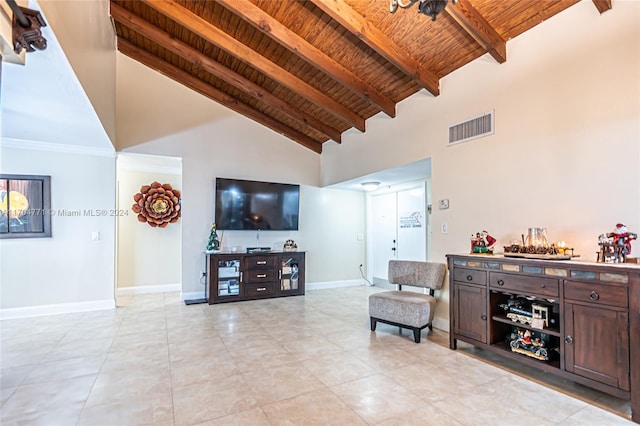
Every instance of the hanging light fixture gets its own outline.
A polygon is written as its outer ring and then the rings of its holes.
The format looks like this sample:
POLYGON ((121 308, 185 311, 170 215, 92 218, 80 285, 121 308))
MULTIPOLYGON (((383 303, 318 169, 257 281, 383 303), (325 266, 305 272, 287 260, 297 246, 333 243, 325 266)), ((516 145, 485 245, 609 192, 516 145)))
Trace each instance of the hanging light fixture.
MULTIPOLYGON (((403 3, 403 0, 390 0, 390 4, 389 7, 390 13, 395 13, 398 7, 405 9, 412 7, 416 3, 418 3, 418 13, 421 13, 431 17, 432 21, 436 21, 436 17, 446 6, 449 0, 410 0, 406 3, 403 3)), ((456 4, 457 0, 452 0, 452 4, 456 4)))

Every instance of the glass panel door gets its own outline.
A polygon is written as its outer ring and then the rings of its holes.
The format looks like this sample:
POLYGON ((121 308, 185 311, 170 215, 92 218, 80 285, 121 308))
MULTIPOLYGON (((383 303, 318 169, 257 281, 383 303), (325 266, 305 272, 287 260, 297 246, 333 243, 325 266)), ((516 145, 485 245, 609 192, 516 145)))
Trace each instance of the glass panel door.
POLYGON ((280 258, 280 292, 298 291, 299 287, 299 275, 300 257, 296 255, 290 255, 292 256, 285 255, 280 258))
POLYGON ((222 297, 229 296, 231 297, 240 295, 240 288, 241 276, 240 267, 241 263, 240 259, 226 259, 224 260, 219 260, 218 263, 217 296, 222 297))

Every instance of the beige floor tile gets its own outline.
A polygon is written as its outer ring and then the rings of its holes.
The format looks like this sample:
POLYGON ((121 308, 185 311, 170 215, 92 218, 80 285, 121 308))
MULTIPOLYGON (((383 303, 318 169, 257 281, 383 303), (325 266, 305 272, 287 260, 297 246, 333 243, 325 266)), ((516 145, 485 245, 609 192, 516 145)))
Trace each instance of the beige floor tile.
POLYGON ((119 309, 73 314, 0 321, 0 388, 2 425, 183 425, 354 424, 471 426, 528 424, 605 425, 630 424, 630 403, 537 370, 523 369, 523 365, 459 341, 458 350, 450 351, 448 333, 436 329, 423 335, 422 343, 416 345, 409 330, 399 334, 397 327, 379 324, 378 333, 369 331, 368 295, 381 290, 369 286, 307 291, 306 296, 215 305, 184 305, 178 293, 131 296, 118 300, 119 309))
POLYGON ((565 420, 557 424, 564 426, 604 426, 602 425, 611 426, 632 426, 637 424, 614 414, 594 407, 587 406, 565 420))
POLYGON ((347 425, 366 425, 367 423, 352 409, 333 393, 328 389, 320 389, 296 397, 265 405, 263 409, 269 420, 272 425, 334 425, 338 426, 347 425))
POLYGON ((255 397, 261 405, 290 398, 315 390, 320 389, 325 387, 323 383, 303 367, 293 362, 287 365, 272 367, 264 369, 260 368, 251 370, 243 374, 255 397))
MULTIPOLYGON (((222 355, 206 354, 198 357, 194 356, 177 361, 171 361, 171 375, 173 387, 182 387, 201 382, 215 382, 222 378, 240 374, 240 370, 237 368, 233 357, 222 355)), ((242 363, 242 357, 238 360, 242 363)))
POLYGON ((112 351, 108 353, 102 368, 101 372, 106 372, 124 370, 147 368, 169 368, 169 355, 167 345, 163 346, 155 346, 153 351, 145 348, 137 350, 130 350, 112 351))
POLYGON ((497 379, 488 386, 479 386, 475 388, 475 392, 469 391, 434 403, 432 404, 465 425, 486 424, 490 421, 494 424, 513 424, 514 419, 523 418, 536 418, 536 424, 543 425, 553 425, 564 420, 588 405, 583 402, 575 399, 527 380, 512 375, 497 379))
POLYGON ((14 387, 4 387, 0 388, 0 407, 14 394, 18 387, 16 386, 14 387))
POLYGON ((399 349, 391 345, 377 345, 366 348, 352 350, 352 353, 358 358, 375 369, 381 371, 389 371, 419 362, 419 358, 405 350, 399 349))
POLYGON ((170 426, 174 425, 172 400, 169 392, 166 398, 134 398, 120 399, 104 404, 88 406, 83 409, 77 424, 79 426, 106 426, 125 425, 129 426, 142 425, 162 425, 170 426))
MULTIPOLYGON (((417 409, 386 420, 376 425, 378 426, 460 426, 464 425, 430 404, 423 404, 417 409)), ((513 426, 519 425, 515 421, 512 425, 513 426)))
POLYGON ((331 387, 330 389, 352 408, 360 417, 370 424, 376 424, 414 410, 426 403, 408 390, 383 375, 379 374, 331 387))
POLYGON ((216 381, 202 382, 188 386, 174 389, 174 416, 176 425, 191 425, 242 412, 258 407, 259 405, 251 389, 244 379, 242 375, 235 375, 226 377, 216 381))
POLYGON ((31 365, 26 365, 14 367, 4 367, 0 369, 0 388, 7 388, 16 387, 23 383, 26 378, 30 373, 36 369, 38 364, 29 364, 31 365))
POLYGON ((106 354, 109 350, 113 341, 113 337, 108 337, 106 338, 66 341, 59 344, 49 353, 45 359, 47 361, 60 361, 73 358, 97 356, 106 354))
POLYGON ((203 422, 204 423, 198 423, 197 426, 249 426, 247 425, 256 426, 271 426, 272 424, 268 419, 262 408, 255 408, 253 409, 230 415, 203 422))
POLYGON ((290 365, 296 362, 295 357, 289 352, 283 348, 277 343, 273 343, 260 347, 253 348, 250 350, 233 350, 229 351, 229 359, 235 360, 234 362, 237 368, 243 373, 258 370, 266 370, 272 368, 283 366, 290 365))
POLYGON ((96 377, 100 370, 106 357, 106 354, 92 356, 73 358, 56 361, 43 362, 38 365, 32 370, 23 382, 23 384, 33 384, 72 379, 87 376, 96 377))
POLYGON ((302 362, 302 365, 313 374, 326 386, 333 386, 376 374, 376 370, 346 351, 341 352, 331 353, 308 359, 302 362))
POLYGON ((302 361, 319 357, 325 354, 342 352, 344 349, 322 336, 314 336, 312 337, 304 338, 283 342, 282 345, 297 361, 302 361))
POLYGON ((26 425, 67 425, 76 423, 96 377, 83 377, 57 382, 51 382, 32 385, 25 385, 18 387, 11 397, 3 404, 0 416, 0 424, 5 425, 19 424, 26 425))

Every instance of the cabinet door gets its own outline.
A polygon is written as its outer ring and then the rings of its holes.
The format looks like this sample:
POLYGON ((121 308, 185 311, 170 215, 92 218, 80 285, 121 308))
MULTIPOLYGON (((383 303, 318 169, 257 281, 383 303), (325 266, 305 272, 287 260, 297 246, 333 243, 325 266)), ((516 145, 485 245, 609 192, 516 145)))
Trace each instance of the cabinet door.
POLYGON ((454 283, 454 297, 452 303, 454 303, 454 330, 455 334, 476 340, 482 343, 487 343, 487 292, 486 287, 477 286, 454 283))
POLYGON ((211 272, 210 293, 213 303, 236 300, 241 298, 243 294, 242 287, 243 274, 241 269, 242 261, 241 257, 232 257, 225 255, 211 256, 211 272))
POLYGON ((598 307, 566 303, 565 308, 565 338, 564 342, 565 356, 565 370, 590 379, 624 390, 630 390, 629 368, 629 324, 627 312, 605 309, 598 307))
POLYGON ((278 279, 277 290, 280 295, 293 295, 304 294, 304 255, 299 253, 293 253, 279 256, 278 263, 278 279))

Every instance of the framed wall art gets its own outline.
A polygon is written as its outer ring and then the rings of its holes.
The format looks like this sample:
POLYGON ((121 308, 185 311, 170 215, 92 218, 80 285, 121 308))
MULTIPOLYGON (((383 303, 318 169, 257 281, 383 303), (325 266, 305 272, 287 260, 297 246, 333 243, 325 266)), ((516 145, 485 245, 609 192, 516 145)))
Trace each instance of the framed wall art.
POLYGON ((51 202, 50 176, 28 175, 18 175, 0 174, 0 239, 13 238, 42 238, 51 237, 51 202))

